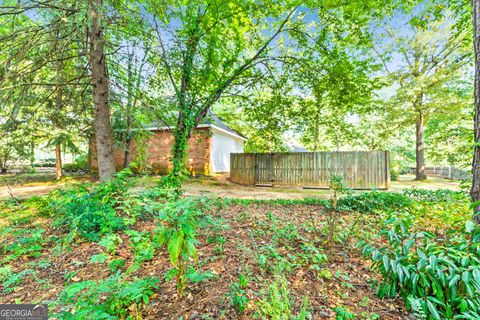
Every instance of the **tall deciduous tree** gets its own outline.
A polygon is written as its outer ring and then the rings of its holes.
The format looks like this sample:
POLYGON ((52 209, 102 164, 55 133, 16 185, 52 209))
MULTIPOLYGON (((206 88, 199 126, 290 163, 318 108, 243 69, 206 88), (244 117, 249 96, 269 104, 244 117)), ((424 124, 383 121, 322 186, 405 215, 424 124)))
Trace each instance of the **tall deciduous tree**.
POLYGON ((158 45, 158 67, 159 79, 163 84, 165 79, 171 83, 165 89, 165 95, 169 95, 173 108, 178 114, 174 131, 175 140, 172 149, 172 168, 167 179, 173 187, 178 188, 186 173, 186 155, 189 139, 194 129, 207 114, 214 103, 233 87, 246 86, 252 78, 250 76, 253 68, 259 61, 267 58, 267 53, 272 50, 271 45, 283 31, 297 11, 295 5, 238 1, 228 1, 210 0, 166 3, 162 1, 150 1, 147 8, 153 17, 158 45))
POLYGON ((103 9, 103 0, 89 0, 90 31, 89 35, 90 45, 90 55, 91 73, 93 89, 94 113, 94 124, 97 155, 100 181, 105 181, 111 179, 115 172, 115 163, 113 151, 113 141, 112 130, 110 120, 109 93, 109 84, 105 51, 105 41, 102 24, 103 9))
POLYGON ((426 180, 425 163, 424 126, 430 117, 437 112, 451 110, 454 105, 445 100, 449 97, 442 95, 445 91, 440 88, 457 75, 469 62, 469 53, 467 49, 467 35, 466 31, 453 38, 452 25, 448 17, 441 20, 428 21, 428 15, 426 14, 419 20, 428 22, 420 25, 416 24, 417 20, 413 20, 410 30, 399 31, 387 28, 385 35, 391 39, 396 58, 402 60, 402 66, 392 73, 398 88, 391 102, 392 116, 395 116, 397 122, 411 123, 415 125, 416 149, 416 180, 426 180))
POLYGON ((480 212, 480 0, 472 0, 472 11, 474 34, 475 71, 474 91, 475 101, 474 128, 474 154, 472 167, 473 179, 470 193, 474 204, 475 220, 480 224, 480 215, 477 214, 480 212))

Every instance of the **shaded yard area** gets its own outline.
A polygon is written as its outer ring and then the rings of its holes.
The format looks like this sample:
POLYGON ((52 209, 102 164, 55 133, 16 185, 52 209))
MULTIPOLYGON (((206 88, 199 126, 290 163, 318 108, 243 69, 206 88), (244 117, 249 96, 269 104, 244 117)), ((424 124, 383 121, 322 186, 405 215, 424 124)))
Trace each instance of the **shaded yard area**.
MULTIPOLYGON (((295 199, 314 198, 327 199, 331 194, 330 190, 322 189, 309 189, 282 187, 255 187, 243 186, 229 182, 222 176, 214 178, 210 177, 205 177, 191 178, 184 186, 187 195, 215 195, 221 197, 248 199, 295 199)), ((390 191, 399 192, 413 187, 422 189, 433 190, 444 189, 455 190, 459 190, 460 182, 435 177, 431 177, 426 181, 415 181, 413 176, 408 176, 404 175, 399 177, 398 181, 392 181, 390 191)), ((22 185, 13 185, 9 187, 16 198, 23 199, 35 195, 43 195, 59 187, 69 185, 79 179, 71 179, 62 183, 48 182, 30 183, 22 185)), ((159 177, 146 177, 138 179, 139 184, 146 187, 152 186, 159 181, 159 177)), ((9 189, 4 185, 0 185, 0 200, 4 200, 10 198, 9 189)), ((85 182, 85 178, 80 180, 85 182)))
MULTIPOLYGON (((4 303, 54 301, 65 295, 64 289, 72 290, 88 281, 101 283, 120 270, 125 273, 128 281, 138 278, 151 277, 162 280, 141 312, 143 319, 201 319, 268 319, 268 314, 287 301, 290 306, 292 316, 308 311, 314 319, 332 319, 339 312, 353 313, 362 319, 402 319, 405 314, 403 303, 400 299, 379 299, 370 287, 370 283, 379 277, 369 269, 369 263, 362 260, 355 248, 356 237, 349 237, 349 231, 357 234, 362 230, 370 230, 368 221, 359 222, 354 229, 348 227, 356 217, 343 211, 338 218, 345 227, 337 236, 342 242, 332 248, 332 253, 327 256, 322 239, 317 237, 311 224, 313 218, 318 227, 326 223, 322 205, 282 205, 275 203, 253 203, 214 206, 199 223, 202 227, 198 239, 198 261, 193 282, 183 297, 178 295, 174 282, 163 280, 171 268, 167 252, 158 250, 151 242, 142 242, 143 250, 156 252, 137 267, 135 265, 142 254, 134 238, 151 239, 158 224, 155 219, 147 219, 138 223, 130 230, 118 233, 118 240, 112 249, 105 246, 109 241, 92 242, 81 240, 70 243, 66 249, 59 250, 53 239, 65 237, 58 228, 52 227, 54 219, 24 215, 15 229, 4 229, 1 233, 2 243, 8 243, 2 263, 16 277, 14 282, 4 283, 0 298, 4 303), (13 240, 26 243, 25 252, 17 253, 13 240), (266 308, 265 314, 259 311, 258 304, 266 308)), ((3 226, 12 224, 12 215, 0 217, 3 226)), ((55 312, 61 312, 64 301, 54 306, 55 312)))
MULTIPOLYGON (((390 224, 394 220, 409 227, 413 233, 427 231, 439 239, 449 239, 452 231, 463 236, 463 227, 470 216, 469 201, 464 193, 420 190, 408 193, 373 192, 342 196, 335 208, 332 201, 312 198, 312 190, 271 190, 255 196, 290 195, 310 196, 305 199, 281 199, 265 200, 240 198, 232 199, 227 192, 245 192, 245 198, 260 189, 234 186, 211 179, 193 179, 186 185, 187 193, 208 193, 208 197, 186 196, 175 198, 164 190, 153 188, 158 178, 144 177, 121 177, 104 184, 73 186, 42 197, 34 197, 21 201, 0 201, 0 300, 5 303, 48 303, 52 318, 63 319, 124 319, 130 317, 134 319, 266 319, 412 319, 418 310, 407 310, 408 304, 400 291, 380 298, 376 289, 390 279, 382 276, 381 269, 372 269, 372 254, 362 255, 360 241, 388 253, 382 261, 392 256, 398 245, 394 244, 389 248, 387 239, 378 233, 399 228, 390 224)), ((459 293, 465 298, 469 293, 462 289, 459 293)), ((408 234, 396 234, 403 240, 408 234)), ((407 268, 414 268, 418 263, 413 262, 407 268)), ((455 263, 465 261, 461 255, 455 263)), ((329 196, 325 190, 319 196, 329 196)))

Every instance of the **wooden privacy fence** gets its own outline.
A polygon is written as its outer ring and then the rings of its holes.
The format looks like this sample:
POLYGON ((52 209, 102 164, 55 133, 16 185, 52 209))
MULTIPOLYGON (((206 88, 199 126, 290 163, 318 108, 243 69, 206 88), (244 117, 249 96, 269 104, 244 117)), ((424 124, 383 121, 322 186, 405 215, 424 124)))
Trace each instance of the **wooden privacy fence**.
POLYGON ((312 152, 290 153, 232 153, 230 160, 230 180, 239 184, 252 185, 278 185, 299 186, 307 188, 328 188, 330 177, 334 175, 341 176, 348 187, 356 189, 368 189, 372 188, 383 189, 389 189, 390 179, 389 151, 357 151, 355 152, 312 152))
MULTIPOLYGON (((431 167, 425 167, 425 171, 427 176, 432 176, 446 178, 454 180, 468 180, 472 179, 472 173, 455 167, 449 166, 433 166, 431 167)), ((411 168, 411 174, 415 174, 416 168, 411 168)))

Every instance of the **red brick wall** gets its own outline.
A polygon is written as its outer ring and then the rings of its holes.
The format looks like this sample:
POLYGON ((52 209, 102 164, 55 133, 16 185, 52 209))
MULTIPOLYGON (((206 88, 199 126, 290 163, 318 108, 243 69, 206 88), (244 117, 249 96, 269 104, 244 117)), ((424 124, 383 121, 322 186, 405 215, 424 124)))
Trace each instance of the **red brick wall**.
MULTIPOLYGON (((169 162, 170 154, 174 138, 171 130, 154 130, 146 142, 147 148, 147 163, 151 172, 157 174, 163 174, 167 172, 171 166, 169 162)), ((189 148, 187 156, 187 169, 194 174, 203 174, 208 175, 210 172, 210 156, 211 134, 209 128, 201 128, 195 130, 189 141, 189 148)), ((96 151, 94 139, 90 139, 90 162, 91 168, 94 172, 98 170, 98 165, 96 157, 96 151)), ((114 154, 117 170, 122 170, 124 159, 124 150, 120 148, 115 148, 114 154)), ((134 141, 131 145, 131 160, 134 161, 137 154, 137 148, 134 141)))

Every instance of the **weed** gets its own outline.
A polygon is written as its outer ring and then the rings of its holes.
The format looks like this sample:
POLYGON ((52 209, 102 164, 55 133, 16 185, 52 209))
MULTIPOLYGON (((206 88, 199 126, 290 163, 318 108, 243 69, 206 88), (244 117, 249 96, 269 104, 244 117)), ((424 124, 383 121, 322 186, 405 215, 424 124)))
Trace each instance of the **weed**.
POLYGON ((9 266, 5 267, 0 268, 0 281, 2 282, 3 290, 6 294, 7 293, 11 292, 23 282, 25 277, 29 275, 34 275, 35 273, 33 270, 29 269, 25 269, 17 273, 14 273, 9 266))
POLYGON ((214 236, 208 236, 207 238, 207 242, 216 244, 216 246, 214 250, 214 253, 218 255, 223 254, 223 246, 226 242, 226 241, 225 237, 216 235, 214 236))
POLYGON ((196 230, 198 217, 203 215, 202 205, 204 201, 193 198, 182 198, 174 202, 167 203, 160 216, 162 223, 156 232, 156 241, 161 246, 166 245, 168 250, 173 268, 168 274, 175 277, 178 291, 180 295, 185 288, 187 279, 185 275, 188 262, 191 258, 196 261, 198 257, 195 246, 197 242, 196 237, 196 230))
POLYGON ((119 270, 123 269, 125 265, 125 260, 121 258, 117 258, 119 259, 113 259, 109 264, 110 271, 113 273, 117 272, 119 270))
POLYGON ((102 264, 103 263, 108 259, 108 255, 104 253, 99 253, 101 254, 92 255, 89 262, 92 263, 98 263, 102 264))
POLYGON ((121 238, 118 234, 106 234, 98 243, 99 245, 105 248, 105 249, 110 255, 114 255, 116 252, 118 245, 123 242, 121 238))
POLYGON ((117 174, 116 178, 106 183, 99 184, 90 190, 89 185, 81 185, 68 190, 57 190, 49 195, 47 209, 55 215, 55 219, 54 226, 64 228, 70 233, 66 240, 68 242, 78 235, 92 241, 98 241, 101 235, 107 234, 125 228, 125 226, 132 224, 135 217, 130 214, 123 212, 124 216, 120 215, 116 210, 116 206, 121 204, 125 200, 120 200, 127 192, 129 184, 127 178, 130 173, 128 170, 117 174))
POLYGON ((274 283, 269 286, 264 298, 257 303, 258 307, 258 312, 254 315, 263 319, 281 320, 294 319, 298 320, 311 319, 310 307, 307 299, 304 297, 302 305, 298 314, 294 314, 293 308, 294 302, 289 292, 287 280, 283 277, 277 277, 274 283))
POLYGON ((346 186, 343 181, 342 177, 333 175, 330 179, 329 188, 333 193, 331 200, 330 199, 331 206, 327 207, 327 240, 326 240, 329 251, 331 251, 333 244, 339 220, 339 216, 337 213, 337 208, 338 198, 340 195, 348 193, 350 190, 346 186))
POLYGON ((343 306, 338 306, 340 307, 336 307, 332 310, 337 314, 335 319, 338 320, 344 320, 355 319, 356 317, 348 308, 343 306))
POLYGON ((237 282, 231 284, 229 290, 228 296, 230 300, 230 303, 234 308, 237 312, 242 313, 244 312, 250 300, 247 295, 246 289, 248 284, 248 280, 241 274, 238 278, 237 282))
POLYGON ((104 280, 96 281, 86 281, 74 283, 66 287, 60 295, 58 303, 64 310, 56 316, 62 319, 109 319, 113 317, 125 318, 128 316, 132 318, 137 318, 138 308, 144 304, 148 304, 149 300, 157 286, 159 280, 152 278, 137 279, 131 282, 125 281, 121 273, 118 273, 104 280))
POLYGON ((11 261, 22 256, 29 257, 39 257, 43 248, 43 244, 47 241, 42 236, 45 230, 40 228, 36 228, 32 229, 19 229, 14 231, 10 229, 16 237, 15 241, 9 245, 0 244, 0 250, 4 253, 10 253, 4 257, 2 261, 4 263, 11 261), (22 236, 26 234, 29 236, 22 236))
POLYGON ((138 270, 143 262, 153 259, 155 252, 155 245, 152 241, 151 236, 149 232, 140 232, 133 230, 127 230, 125 233, 130 237, 131 245, 133 249, 134 253, 134 257, 132 266, 128 270, 129 273, 138 270))

